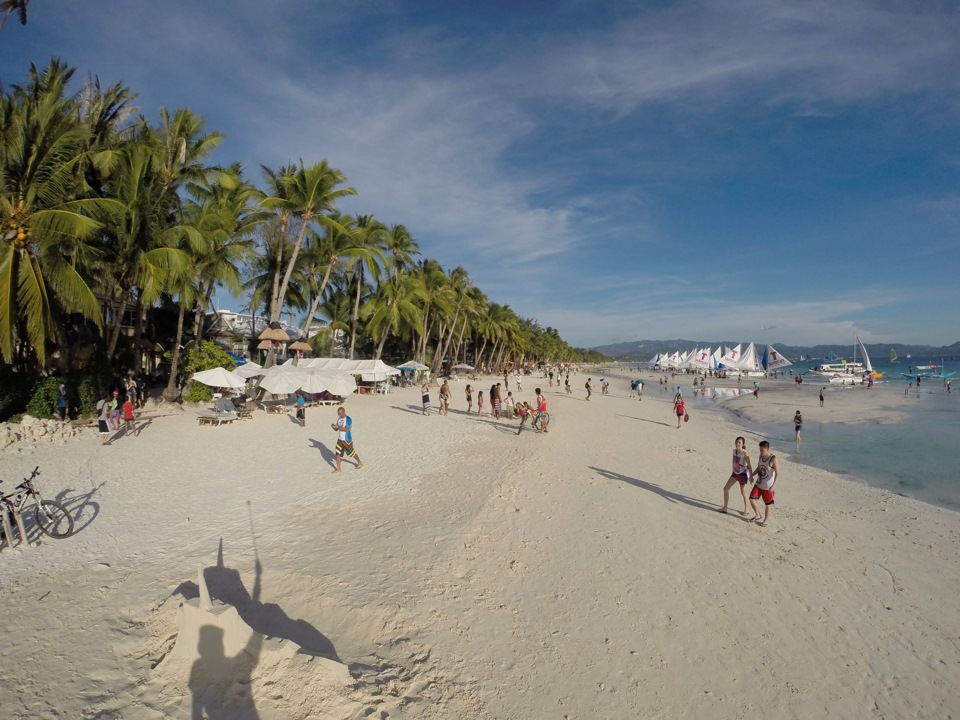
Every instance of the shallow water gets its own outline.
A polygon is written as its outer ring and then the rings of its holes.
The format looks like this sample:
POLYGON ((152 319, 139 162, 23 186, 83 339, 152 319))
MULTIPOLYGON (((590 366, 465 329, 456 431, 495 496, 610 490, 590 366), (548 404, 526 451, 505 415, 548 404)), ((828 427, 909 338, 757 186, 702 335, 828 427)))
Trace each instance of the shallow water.
MULTIPOLYGON (((728 411, 735 423, 767 437, 776 452, 793 461, 843 474, 881 488, 955 510, 960 510, 960 393, 947 394, 942 385, 931 382, 918 393, 915 388, 909 393, 910 403, 892 402, 908 416, 903 423, 883 424, 867 421, 855 424, 823 423, 805 420, 799 446, 794 439, 793 423, 752 423, 728 411)), ((889 393, 891 400, 901 400, 906 382, 879 383, 871 392, 889 393)), ((714 401, 697 397, 692 406, 707 409, 723 408, 714 401)), ((848 392, 861 392, 865 390, 850 388, 848 392)))

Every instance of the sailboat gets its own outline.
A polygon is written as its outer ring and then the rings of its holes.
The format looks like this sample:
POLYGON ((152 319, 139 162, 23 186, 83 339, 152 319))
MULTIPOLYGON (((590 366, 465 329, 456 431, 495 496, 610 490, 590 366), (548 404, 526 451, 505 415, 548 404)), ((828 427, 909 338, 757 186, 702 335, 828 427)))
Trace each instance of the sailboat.
POLYGON ((890 363, 892 364, 897 363, 899 362, 897 354, 895 350, 891 348, 890 355, 890 363))
POLYGON ((957 371, 946 373, 942 365, 943 361, 941 359, 941 367, 933 364, 929 365, 916 366, 916 372, 912 374, 906 373, 900 373, 906 378, 912 381, 920 379, 941 380, 941 381, 953 379, 957 371))
POLYGON ((819 366, 818 372, 829 379, 831 383, 844 384, 848 381, 854 383, 859 380, 868 379, 881 379, 884 374, 874 370, 866 349, 859 337, 855 334, 854 357, 854 362, 842 361, 838 363, 829 363, 819 366), (857 347, 860 350, 863 362, 856 362, 857 347))

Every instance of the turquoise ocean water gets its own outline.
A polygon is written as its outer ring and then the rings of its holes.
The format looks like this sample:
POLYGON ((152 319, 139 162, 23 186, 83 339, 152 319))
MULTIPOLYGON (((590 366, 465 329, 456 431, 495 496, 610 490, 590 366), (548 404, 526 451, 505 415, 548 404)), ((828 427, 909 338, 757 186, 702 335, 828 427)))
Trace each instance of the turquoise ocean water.
MULTIPOLYGON (((915 386, 905 398, 904 391, 909 382, 899 374, 908 370, 909 363, 890 364, 873 362, 874 368, 885 373, 885 379, 876 383, 873 389, 830 386, 811 373, 804 375, 805 384, 831 387, 828 402, 839 400, 838 393, 867 392, 882 394, 886 405, 906 414, 904 423, 881 424, 868 420, 855 424, 821 424, 805 418, 800 447, 795 443, 793 423, 763 424, 749 423, 730 413, 735 422, 769 438, 778 453, 797 462, 843 474, 875 486, 954 510, 960 511, 960 382, 954 380, 951 394, 947 394, 942 381, 922 381, 919 394, 915 386)), ((693 407, 717 408, 715 401, 697 398, 693 407)), ((785 371, 803 372, 816 363, 797 363, 785 371)), ((960 369, 960 361, 946 360, 947 372, 960 369)), ((914 364, 929 364, 926 359, 911 359, 914 364)), ((930 360, 940 366, 940 358, 930 360)))

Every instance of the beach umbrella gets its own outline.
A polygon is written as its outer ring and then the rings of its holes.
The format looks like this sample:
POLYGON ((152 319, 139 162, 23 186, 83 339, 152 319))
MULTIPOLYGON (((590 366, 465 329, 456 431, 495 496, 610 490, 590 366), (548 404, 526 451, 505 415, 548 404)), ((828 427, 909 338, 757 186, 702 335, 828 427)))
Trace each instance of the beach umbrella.
POLYGON ((273 322, 258 336, 258 340, 262 341, 267 340, 275 342, 289 342, 290 339, 286 332, 283 330, 278 322, 273 322))
POLYGON ((302 374, 288 371, 283 371, 266 375, 260 382, 259 386, 274 395, 288 394, 299 390, 304 380, 302 374))
POLYGON ((222 388, 241 389, 245 387, 245 379, 221 367, 197 372, 193 376, 193 380, 212 387, 222 388))
POLYGON ((335 373, 328 375, 330 383, 327 389, 331 394, 338 396, 346 396, 354 393, 357 389, 356 381, 354 376, 348 373, 335 373))
POLYGON ((311 346, 307 343, 301 340, 299 340, 291 344, 290 344, 288 349, 303 352, 307 352, 312 350, 311 346))
POLYGON ((262 367, 254 361, 249 361, 236 369, 233 373, 243 378, 248 379, 265 373, 262 367))
POLYGON ((460 363, 451 367, 451 369, 474 370, 474 366, 469 365, 465 363, 460 363))
POLYGON ((414 360, 412 360, 407 362, 402 365, 397 366, 397 369, 412 371, 426 370, 430 367, 414 360))

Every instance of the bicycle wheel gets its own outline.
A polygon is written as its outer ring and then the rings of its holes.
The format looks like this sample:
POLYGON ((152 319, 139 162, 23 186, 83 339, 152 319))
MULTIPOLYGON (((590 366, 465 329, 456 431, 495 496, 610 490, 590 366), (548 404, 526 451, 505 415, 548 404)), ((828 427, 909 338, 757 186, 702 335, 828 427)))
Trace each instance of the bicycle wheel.
POLYGON ((64 506, 54 501, 44 500, 37 505, 36 514, 36 521, 40 530, 48 536, 58 539, 69 537, 73 533, 74 525, 73 518, 64 506))

